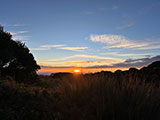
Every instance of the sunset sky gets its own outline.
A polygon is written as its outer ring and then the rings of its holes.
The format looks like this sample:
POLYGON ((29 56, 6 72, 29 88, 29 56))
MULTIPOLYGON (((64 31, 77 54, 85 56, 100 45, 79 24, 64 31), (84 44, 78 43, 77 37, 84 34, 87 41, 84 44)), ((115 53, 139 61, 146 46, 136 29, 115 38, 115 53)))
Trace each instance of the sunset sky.
POLYGON ((149 64, 160 59, 160 0, 0 0, 0 24, 4 26, 5 31, 11 32, 14 40, 19 40, 26 43, 33 54, 36 60, 42 69, 38 72, 48 73, 57 72, 72 72, 74 68, 78 68, 85 72, 94 72, 104 70, 109 70, 113 71, 117 69, 126 69, 130 67, 135 67, 139 68, 149 64))

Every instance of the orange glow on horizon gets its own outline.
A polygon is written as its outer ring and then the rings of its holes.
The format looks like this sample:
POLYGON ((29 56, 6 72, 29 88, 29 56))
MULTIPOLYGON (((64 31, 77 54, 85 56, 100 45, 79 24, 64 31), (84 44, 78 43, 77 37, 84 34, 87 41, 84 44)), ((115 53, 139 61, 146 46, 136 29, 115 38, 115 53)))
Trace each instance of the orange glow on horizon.
MULTIPOLYGON (((52 73, 65 72, 76 73, 73 71, 78 69, 72 68, 40 68, 42 69, 38 70, 38 73, 50 73, 48 74, 52 73)), ((123 70, 121 71, 126 70, 130 69, 128 68, 91 68, 93 69, 85 68, 81 68, 80 72, 83 73, 92 73, 104 71, 109 71, 113 72, 117 70, 123 70)))

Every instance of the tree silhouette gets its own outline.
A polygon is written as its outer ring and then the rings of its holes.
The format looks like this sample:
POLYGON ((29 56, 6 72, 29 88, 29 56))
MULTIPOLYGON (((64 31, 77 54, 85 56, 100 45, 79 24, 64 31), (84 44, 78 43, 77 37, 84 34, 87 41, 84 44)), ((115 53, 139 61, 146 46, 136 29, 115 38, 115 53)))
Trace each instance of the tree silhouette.
POLYGON ((30 52, 30 51, 25 44, 19 41, 14 41, 11 34, 3 31, 0 31, 0 75, 3 77, 10 76, 14 77, 15 80, 19 82, 26 81, 33 79, 37 74, 36 75, 36 70, 40 69, 40 67, 36 62, 33 55, 30 52))

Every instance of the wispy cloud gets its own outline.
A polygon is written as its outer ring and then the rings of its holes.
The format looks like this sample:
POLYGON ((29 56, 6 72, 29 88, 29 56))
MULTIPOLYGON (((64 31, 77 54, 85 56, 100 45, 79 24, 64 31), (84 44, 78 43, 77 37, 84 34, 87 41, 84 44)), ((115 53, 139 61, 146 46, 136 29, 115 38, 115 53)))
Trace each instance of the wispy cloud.
POLYGON ((59 49, 68 50, 75 51, 88 49, 88 47, 58 47, 60 48, 56 48, 59 49))
POLYGON ((139 54, 141 53, 128 54, 125 53, 121 54, 123 53, 111 52, 107 52, 109 53, 101 53, 104 55, 110 55, 114 56, 127 57, 132 57, 137 56, 135 57, 140 56, 145 56, 153 54, 151 53, 143 53, 139 54))
POLYGON ((13 39, 16 40, 20 41, 19 40, 21 41, 22 40, 28 40, 29 36, 22 35, 20 34, 24 34, 30 31, 22 30, 20 31, 14 31, 16 32, 9 31, 9 34, 10 32, 12 36, 13 34, 13 39))
POLYGON ((51 50, 49 49, 51 48, 46 48, 41 47, 37 48, 30 48, 30 50, 39 51, 51 50))
POLYGON ((27 33, 29 31, 22 31, 12 32, 8 31, 13 35, 15 35, 27 33))
MULTIPOLYGON (((141 48, 137 48, 142 50, 145 49, 143 50, 148 49, 160 49, 160 45, 153 44, 150 46, 146 46, 141 48)), ((160 43, 159 42, 159 44, 160 44, 160 43)))
POLYGON ((42 45, 39 47, 48 48, 54 48, 66 46, 63 44, 61 45, 42 45))
POLYGON ((88 59, 86 58, 91 58, 93 60, 104 60, 108 62, 109 63, 113 63, 123 61, 123 59, 118 58, 106 57, 100 56, 96 56, 81 54, 83 55, 75 55, 61 58, 53 59, 48 60, 48 61, 52 61, 53 62, 66 60, 76 58, 81 58, 81 59, 83 58, 88 59))
POLYGON ((36 48, 30 48, 33 50, 49 50, 53 48, 67 50, 74 51, 78 51, 88 49, 88 47, 66 47, 66 45, 64 44, 60 45, 41 45, 40 47, 36 48))
POLYGON ((105 61, 98 61, 94 60, 90 61, 74 60, 69 60, 71 61, 64 61, 58 62, 60 61, 54 62, 41 62, 37 63, 40 64, 42 66, 48 66, 52 67, 50 66, 57 67, 83 67, 94 66, 98 64, 99 65, 104 65, 108 64, 108 61, 103 60, 105 61))
POLYGON ((108 49, 111 48, 121 48, 136 49, 159 49, 160 47, 159 43, 158 45, 156 41, 154 42, 155 41, 149 42, 136 42, 129 40, 124 36, 120 35, 113 35, 103 34, 101 35, 92 35, 90 36, 90 40, 94 42, 97 42, 105 44, 104 48, 108 49))
POLYGON ((31 50, 43 51, 44 50, 49 50, 53 48, 56 48, 66 46, 64 45, 41 45, 40 47, 36 48, 31 48, 31 50))
POLYGON ((133 26, 135 24, 132 22, 128 22, 130 23, 127 23, 121 26, 116 27, 116 29, 119 29, 117 30, 128 28, 133 26))
POLYGON ((29 36, 13 36, 13 40, 21 41, 22 40, 28 40, 29 38, 29 36))
POLYGON ((27 26, 25 24, 13 24, 12 26, 16 27, 27 26))
POLYGON ((1 25, 5 26, 6 28, 6 26, 13 27, 19 27, 28 26, 25 24, 14 24, 2 23, 1 21, 1 25))

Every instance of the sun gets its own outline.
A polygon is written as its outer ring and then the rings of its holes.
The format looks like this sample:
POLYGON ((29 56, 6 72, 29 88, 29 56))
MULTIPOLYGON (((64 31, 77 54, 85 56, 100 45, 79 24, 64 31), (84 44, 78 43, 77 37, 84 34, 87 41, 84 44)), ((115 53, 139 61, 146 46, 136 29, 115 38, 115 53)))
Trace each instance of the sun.
POLYGON ((81 71, 79 69, 75 69, 74 71, 75 73, 79 73, 81 71))

